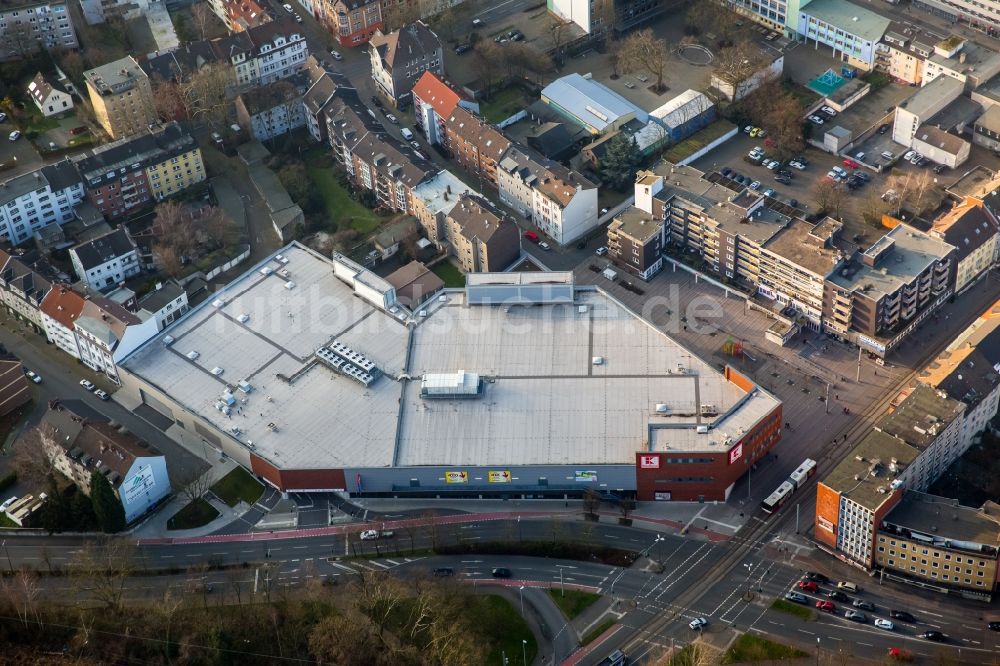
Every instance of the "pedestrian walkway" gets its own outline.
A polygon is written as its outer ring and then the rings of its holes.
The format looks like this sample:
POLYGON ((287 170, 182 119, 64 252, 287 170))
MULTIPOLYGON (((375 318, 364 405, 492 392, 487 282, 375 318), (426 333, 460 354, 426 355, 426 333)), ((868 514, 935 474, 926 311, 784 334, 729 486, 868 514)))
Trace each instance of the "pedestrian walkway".
MULTIPOLYGON (((194 538, 209 535, 237 520, 252 508, 242 501, 234 507, 229 506, 208 492, 202 497, 207 501, 219 512, 219 516, 204 526, 186 530, 169 530, 167 526, 169 520, 189 503, 189 499, 183 495, 180 488, 174 488, 175 493, 171 500, 130 531, 132 535, 141 539, 153 537, 194 538)), ((235 468, 236 464, 228 458, 222 460, 212 459, 213 464, 203 475, 203 487, 209 487, 235 468)))

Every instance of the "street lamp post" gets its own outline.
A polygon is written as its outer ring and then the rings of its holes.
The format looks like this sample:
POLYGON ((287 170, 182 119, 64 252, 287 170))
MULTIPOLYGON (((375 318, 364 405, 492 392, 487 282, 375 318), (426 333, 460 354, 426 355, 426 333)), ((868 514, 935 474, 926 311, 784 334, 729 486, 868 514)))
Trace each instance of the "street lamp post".
POLYGON ((524 666, 527 666, 526 653, 526 649, 527 641, 526 639, 522 639, 522 654, 524 666))
POLYGON ((816 643, 817 641, 816 656, 816 666, 818 666, 819 662, 819 658, 820 644, 821 640, 819 636, 817 636, 816 643))
POLYGON ((9 554, 9 551, 6 546, 6 539, 0 545, 2 545, 5 554, 7 559, 10 570, 11 575, 15 574, 14 573, 14 569, 11 558, 9 554))
POLYGON ((524 615, 523 589, 526 589, 524 585, 519 586, 520 607, 522 618, 524 615))

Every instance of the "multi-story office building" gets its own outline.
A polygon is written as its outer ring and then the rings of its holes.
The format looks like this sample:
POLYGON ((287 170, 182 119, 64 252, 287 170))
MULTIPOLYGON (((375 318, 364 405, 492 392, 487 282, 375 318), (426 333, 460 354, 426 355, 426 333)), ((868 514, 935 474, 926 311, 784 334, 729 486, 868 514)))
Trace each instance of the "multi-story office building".
POLYGON ((76 49, 79 45, 67 3, 62 1, 40 2, 29 0, 7 0, 0 7, 0 34, 3 38, 0 48, 0 60, 20 60, 41 48, 46 50, 61 49, 76 49))
POLYGON ((157 115, 154 104, 149 78, 131 55, 84 72, 87 87, 96 118, 107 133, 114 139, 118 139, 145 131, 147 127, 157 121, 157 115))
POLYGON ((789 36, 795 36, 798 24, 800 7, 808 4, 809 0, 725 0, 724 4, 729 8, 739 14, 745 16, 774 30, 783 32, 787 29, 789 36))
POLYGON ((143 135, 114 142, 95 149, 91 155, 76 159, 76 165, 82 177, 88 198, 106 217, 117 218, 139 207, 170 196, 204 180, 205 171, 200 150, 194 137, 175 122, 154 128, 143 135))
POLYGON ((64 225, 73 219, 75 206, 84 199, 84 188, 74 164, 68 160, 64 160, 0 183, 0 238, 4 238, 14 245, 19 245, 32 237, 36 231, 50 224, 64 225))
POLYGON ((317 0, 313 10, 317 18, 344 48, 356 47, 366 43, 375 33, 383 28, 383 21, 381 11, 381 0, 317 0))

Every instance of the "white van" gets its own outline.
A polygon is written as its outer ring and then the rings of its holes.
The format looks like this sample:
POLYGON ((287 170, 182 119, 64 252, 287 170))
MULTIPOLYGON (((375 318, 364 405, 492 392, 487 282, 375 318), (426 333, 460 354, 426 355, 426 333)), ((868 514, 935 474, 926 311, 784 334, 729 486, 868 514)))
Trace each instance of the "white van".
POLYGON ((408 140, 408 141, 413 139, 413 133, 407 128, 403 127, 400 131, 404 139, 408 140))

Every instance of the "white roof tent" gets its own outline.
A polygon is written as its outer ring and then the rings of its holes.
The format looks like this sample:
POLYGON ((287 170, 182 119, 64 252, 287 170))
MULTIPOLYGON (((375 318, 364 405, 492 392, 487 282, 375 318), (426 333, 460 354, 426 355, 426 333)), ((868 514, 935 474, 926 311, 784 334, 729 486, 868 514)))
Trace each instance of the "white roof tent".
POLYGON ((430 373, 422 375, 420 396, 425 399, 468 399, 480 397, 483 393, 483 382, 477 373, 469 373, 461 370, 453 373, 430 373))

